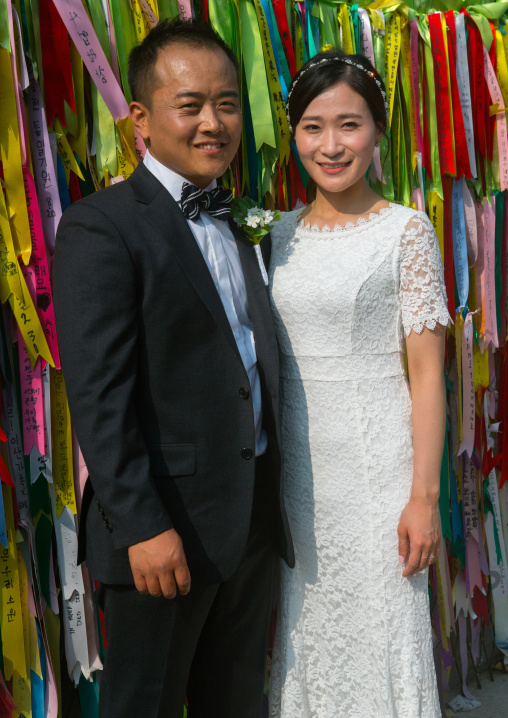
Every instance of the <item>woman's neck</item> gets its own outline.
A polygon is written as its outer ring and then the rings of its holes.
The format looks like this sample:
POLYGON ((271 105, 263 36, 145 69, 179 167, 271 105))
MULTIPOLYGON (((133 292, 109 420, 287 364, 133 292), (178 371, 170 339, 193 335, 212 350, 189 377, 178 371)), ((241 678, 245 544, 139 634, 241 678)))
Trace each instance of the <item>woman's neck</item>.
POLYGON ((372 211, 378 210, 389 204, 371 189, 366 180, 356 185, 348 188, 341 192, 328 192, 322 188, 317 187, 315 200, 313 202, 309 213, 324 220, 331 220, 340 223, 340 217, 350 218, 353 217, 357 218, 372 211))

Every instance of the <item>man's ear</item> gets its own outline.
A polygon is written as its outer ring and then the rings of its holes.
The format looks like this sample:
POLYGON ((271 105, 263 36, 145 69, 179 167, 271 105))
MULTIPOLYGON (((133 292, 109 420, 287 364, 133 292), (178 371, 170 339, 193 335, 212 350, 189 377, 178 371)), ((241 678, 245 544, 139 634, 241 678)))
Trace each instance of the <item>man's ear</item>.
POLYGON ((146 106, 140 102, 134 101, 129 104, 129 111, 134 127, 145 142, 149 139, 150 134, 149 129, 150 112, 146 106))

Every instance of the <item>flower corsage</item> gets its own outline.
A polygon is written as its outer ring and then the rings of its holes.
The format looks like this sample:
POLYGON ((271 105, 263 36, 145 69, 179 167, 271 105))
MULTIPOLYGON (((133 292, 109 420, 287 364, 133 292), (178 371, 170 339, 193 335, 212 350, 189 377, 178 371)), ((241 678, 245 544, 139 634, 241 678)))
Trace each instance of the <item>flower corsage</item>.
POLYGON ((250 197, 242 197, 233 199, 231 210, 231 216, 234 220, 242 229, 249 240, 253 243, 256 254, 265 285, 268 285, 268 277, 259 245, 263 237, 273 228, 274 222, 280 220, 282 214, 277 210, 264 210, 256 205, 256 204, 250 197))

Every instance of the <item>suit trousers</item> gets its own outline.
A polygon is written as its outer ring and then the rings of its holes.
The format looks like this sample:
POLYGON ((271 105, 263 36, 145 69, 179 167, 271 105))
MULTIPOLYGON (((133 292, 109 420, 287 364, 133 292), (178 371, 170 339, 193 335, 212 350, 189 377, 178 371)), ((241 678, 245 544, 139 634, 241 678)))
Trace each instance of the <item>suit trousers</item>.
POLYGON ((260 718, 265 674, 265 664, 278 558, 275 547, 273 510, 275 497, 263 473, 263 456, 256 460, 256 478, 249 536, 242 560, 232 577, 219 584, 201 584, 194 579, 189 594, 171 600, 140 594, 133 586, 101 585, 102 601, 104 606, 107 650, 99 697, 99 718, 182 718, 184 701, 187 696, 189 718, 260 718))

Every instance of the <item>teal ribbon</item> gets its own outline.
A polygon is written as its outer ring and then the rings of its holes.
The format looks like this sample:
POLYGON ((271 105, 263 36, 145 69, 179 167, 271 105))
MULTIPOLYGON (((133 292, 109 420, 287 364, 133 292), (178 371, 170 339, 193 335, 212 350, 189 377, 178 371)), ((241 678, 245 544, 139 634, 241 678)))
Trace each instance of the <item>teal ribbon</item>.
POLYGON ((453 245, 454 269, 459 300, 460 309, 467 310, 467 301, 469 290, 469 275, 464 210, 462 192, 461 180, 454 180, 452 192, 452 223, 453 245))

